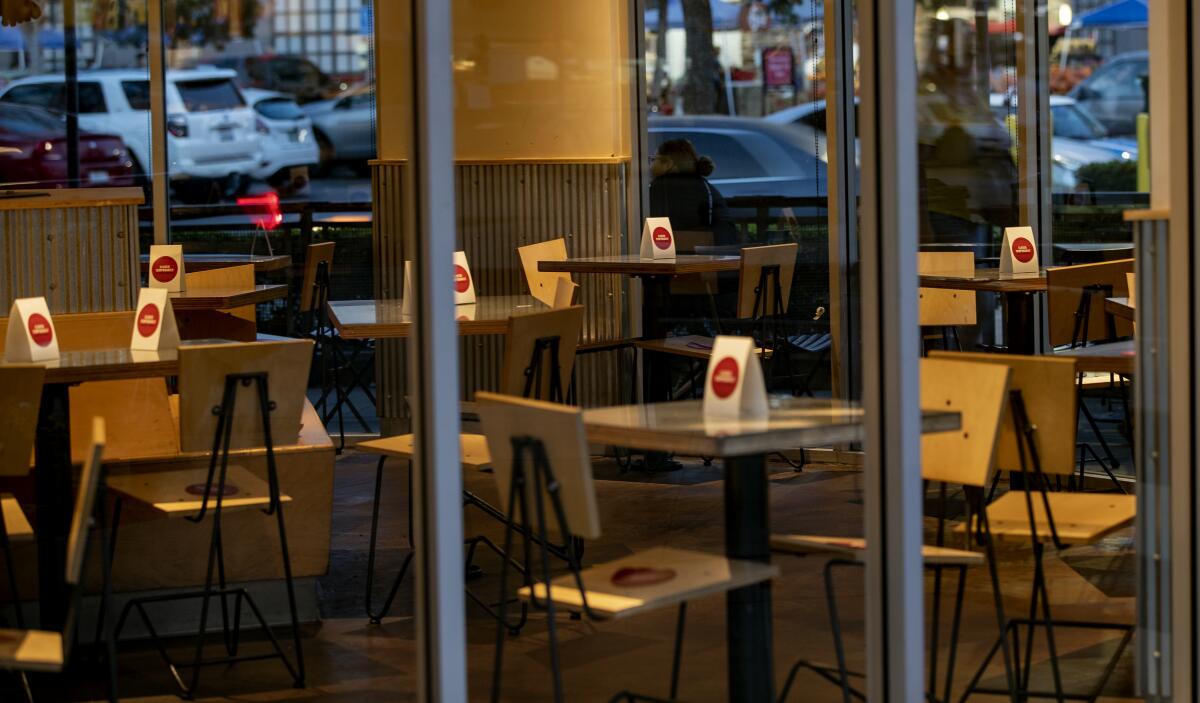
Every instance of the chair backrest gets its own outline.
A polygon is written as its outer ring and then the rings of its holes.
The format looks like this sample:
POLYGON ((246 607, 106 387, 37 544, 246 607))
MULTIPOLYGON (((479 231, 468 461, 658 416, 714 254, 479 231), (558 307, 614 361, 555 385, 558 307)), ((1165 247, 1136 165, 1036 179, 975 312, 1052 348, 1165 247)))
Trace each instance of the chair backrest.
POLYGON ((1136 280, 1134 272, 1128 272, 1126 276, 1127 294, 1128 302, 1131 307, 1136 307, 1136 301, 1135 297, 1136 291, 1136 280))
POLYGON ((764 268, 778 266, 778 277, 768 277, 769 283, 761 293, 758 312, 759 316, 784 314, 788 307, 798 248, 796 243, 753 247, 742 249, 739 280, 738 317, 743 319, 755 317, 756 290, 759 286, 761 274, 764 268), (774 284, 778 281, 782 309, 776 310, 774 284))
MULTIPOLYGON (((60 352, 87 350, 123 348, 128 348, 133 329, 135 312, 131 310, 120 312, 78 313, 53 315, 53 320, 58 339, 60 352)), ((8 318, 0 318, 0 351, 2 351, 6 340, 8 318)))
POLYGON ((309 312, 313 305, 313 294, 317 284, 317 274, 320 264, 325 263, 327 273, 331 273, 335 246, 335 242, 329 241, 309 245, 306 250, 305 264, 304 268, 302 286, 299 293, 299 312, 309 312))
MULTIPOLYGON (((1047 295, 1049 336, 1050 346, 1061 346, 1077 341, 1084 343, 1106 339, 1109 335, 1104 308, 1104 298, 1109 297, 1125 297, 1128 292, 1127 274, 1133 271, 1134 259, 1124 259, 1115 261, 1049 268, 1046 273, 1048 290, 1047 295), (1088 318, 1086 339, 1075 340, 1075 315, 1087 288, 1092 286, 1111 286, 1111 292, 1098 291, 1092 294, 1088 318)), ((1130 321, 1118 318, 1115 322, 1117 336, 1127 336, 1133 333, 1130 321)))
POLYGON ((557 283, 554 300, 552 306, 554 309, 569 307, 575 304, 580 285, 568 279, 559 279, 557 283))
MULTIPOLYGON (((925 288, 919 288, 919 325, 924 326, 952 326, 977 324, 976 293, 972 291, 925 288)), ((974 252, 918 252, 918 274, 962 275, 967 276, 973 275, 975 268, 974 252)))
MULTIPOLYGON (((229 288, 242 290, 254 288, 256 281, 256 272, 253 264, 232 266, 216 268, 185 273, 186 286, 190 290, 229 288)), ((257 319, 254 305, 248 305, 227 311, 233 316, 253 322, 257 319)))
MULTIPOLYGON (((582 328, 583 306, 573 306, 565 308, 513 316, 509 320, 505 341, 501 383, 500 388, 504 394, 520 397, 524 396, 527 383, 527 371, 533 365, 538 340, 558 337, 559 388, 565 394, 570 383, 571 375, 582 328)), ((549 350, 543 350, 539 352, 541 375, 541 386, 531 388, 529 397, 544 400, 550 399, 552 368, 549 350)))
MULTIPOLYGON (((1042 471, 1048 474, 1070 475, 1075 469, 1077 415, 1075 362, 1071 359, 1046 355, 1035 356, 934 351, 930 358, 962 360, 1006 366, 1010 369, 1009 392, 1020 391, 1029 421, 1035 428, 1035 439, 1042 471)), ((995 466, 997 470, 1020 471, 1021 465, 1011 407, 1006 405, 997 446, 995 466)), ((1027 454, 1027 469, 1033 471, 1027 454)))
POLYGON ((549 306, 555 306, 559 280, 571 281, 570 273, 546 273, 538 270, 538 262, 543 261, 564 261, 568 259, 565 238, 559 238, 518 247, 517 250, 531 295, 537 300, 549 306))
POLYGON ((26 476, 30 470, 45 370, 42 365, 0 365, 0 422, 5 430, 0 435, 0 476, 26 476))
MULTIPOLYGON (((485 392, 476 394, 482 426, 486 436, 502 510, 508 510, 514 465, 513 439, 528 439, 542 442, 549 466, 560 488, 559 493, 569 534, 593 540, 601 535, 600 523, 591 465, 581 411, 574 407, 485 392)), ((536 519, 534 468, 531 455, 527 452, 524 457, 528 512, 531 521, 536 519)), ((562 534, 548 494, 543 493, 547 528, 562 534)), ((510 517, 515 521, 521 517, 518 513, 510 517)))
POLYGON ((83 465, 70 528, 68 535, 66 573, 67 583, 74 585, 79 584, 81 580, 90 524, 101 474, 101 468, 106 439, 106 426, 103 418, 92 418, 91 439, 90 448, 83 465))
POLYGON ((927 480, 941 481, 968 486, 985 487, 992 474, 997 439, 1007 398, 1009 369, 1000 365, 939 358, 922 358, 920 368, 921 409, 955 411, 961 414, 960 429, 950 432, 928 433, 922 435, 922 477, 927 480))
MULTIPOLYGON (((179 350, 180 447, 183 452, 211 450, 218 419, 212 410, 222 405, 227 375, 265 372, 268 376, 268 399, 276 404, 270 415, 271 438, 275 447, 295 444, 299 436, 300 424, 313 349, 312 340, 291 340, 287 341, 183 346, 179 350)), ((258 393, 254 384, 238 385, 237 389, 230 448, 259 448, 265 445, 258 393)))

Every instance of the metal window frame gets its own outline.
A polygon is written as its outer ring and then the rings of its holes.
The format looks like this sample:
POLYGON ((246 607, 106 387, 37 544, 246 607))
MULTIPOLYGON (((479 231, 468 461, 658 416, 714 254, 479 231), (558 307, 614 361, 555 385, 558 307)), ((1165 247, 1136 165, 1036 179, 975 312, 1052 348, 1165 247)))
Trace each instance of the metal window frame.
POLYGON ((864 462, 866 561, 866 628, 868 701, 919 701, 924 699, 924 608, 921 548, 923 535, 920 466, 921 418, 919 400, 919 328, 917 315, 918 185, 916 113, 915 0, 858 0, 860 63, 860 138, 862 147, 860 223, 863 360, 863 397, 866 431, 864 462))
POLYGON ((147 3, 149 86, 150 100, 151 164, 142 164, 143 168, 148 168, 152 190, 153 243, 166 244, 169 240, 170 212, 169 194, 168 151, 166 124, 165 73, 166 69, 165 46, 166 38, 163 20, 163 4, 170 0, 151 0, 147 3))
POLYGON ((452 35, 451 3, 441 0, 414 0, 412 8, 413 131, 413 174, 416 179, 415 220, 417 225, 414 292, 417 313, 410 347, 410 386, 414 402, 413 427, 415 437, 414 486, 414 533, 418 651, 418 699, 424 701, 467 701, 465 586, 461 552, 463 537, 461 492, 458 345, 453 293, 434 272, 447 269, 452 261, 456 238, 438 235, 455 231, 454 120, 445 117, 453 114, 452 35))
MULTIPOLYGON (((1053 244, 1051 185, 1051 145, 1049 101, 1049 61, 1049 27, 1047 0, 1016 0, 1017 60, 1017 153, 1019 224, 1033 227, 1042 262, 1052 262, 1053 244)), ((1049 351, 1046 306, 1046 296, 1039 296, 1039 304, 1035 306, 1035 349, 1044 352, 1049 351)))

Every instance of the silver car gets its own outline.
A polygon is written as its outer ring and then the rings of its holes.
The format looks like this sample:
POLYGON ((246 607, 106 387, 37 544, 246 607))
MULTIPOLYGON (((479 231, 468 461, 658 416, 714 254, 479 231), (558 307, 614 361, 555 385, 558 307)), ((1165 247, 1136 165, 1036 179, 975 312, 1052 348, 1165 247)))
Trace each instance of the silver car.
POLYGON ((314 131, 320 150, 321 166, 329 166, 337 162, 360 161, 375 158, 376 148, 374 111, 375 95, 373 87, 367 86, 348 91, 334 99, 318 101, 303 105, 302 109, 312 120, 314 131))

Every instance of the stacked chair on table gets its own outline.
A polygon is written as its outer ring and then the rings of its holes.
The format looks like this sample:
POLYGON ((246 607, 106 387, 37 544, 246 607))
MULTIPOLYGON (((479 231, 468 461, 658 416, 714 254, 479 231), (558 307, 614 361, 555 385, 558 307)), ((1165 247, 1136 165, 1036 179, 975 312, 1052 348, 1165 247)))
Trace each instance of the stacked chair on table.
MULTIPOLYGON (((73 651, 84 588, 83 579, 89 548, 92 519, 102 472, 102 457, 105 444, 105 422, 96 417, 92 422, 90 444, 80 476, 67 543, 65 573, 69 597, 62 631, 30 630, 19 626, 15 629, 0 629, 0 669, 19 672, 27 699, 32 703, 34 697, 26 673, 63 673, 73 651)), ((107 644, 109 701, 117 702, 115 658, 110 638, 107 644)), ((27 465, 29 456, 27 452, 23 457, 27 465)), ((107 544, 102 538, 100 544, 107 544)))
MULTIPOLYGON (((611 700, 644 701, 674 700, 678 693, 687 600, 716 594, 775 578, 778 568, 768 564, 667 547, 657 547, 582 569, 577 559, 568 559, 568 573, 551 580, 552 533, 570 548, 574 537, 593 539, 600 535, 600 522, 581 410, 568 406, 482 392, 477 396, 500 498, 507 521, 502 548, 506 554, 515 550, 527 555, 516 596, 531 607, 546 610, 554 701, 566 701, 558 644, 556 614, 565 612, 597 620, 615 620, 665 608, 678 608, 678 614, 668 696, 663 698, 622 691, 611 700)), ((507 619, 509 571, 518 567, 506 561, 500 579, 499 608, 491 700, 500 701, 504 645, 512 625, 507 619)))
POLYGON ((305 673, 294 584, 283 509, 292 499, 281 490, 275 450, 277 445, 294 444, 300 432, 305 384, 295 380, 307 378, 314 343, 306 340, 289 341, 185 346, 179 350, 179 447, 185 452, 209 452, 207 468, 176 469, 114 475, 107 479, 108 490, 113 494, 113 559, 118 557, 120 521, 124 504, 130 504, 130 518, 186 520, 209 532, 207 554, 194 556, 207 560, 201 589, 132 599, 126 603, 116 623, 114 637, 118 639, 129 617, 135 610, 183 696, 195 695, 202 667, 250 660, 280 659, 297 687, 303 687, 305 673), (291 623, 292 657, 284 652, 253 596, 244 588, 230 586, 226 581, 223 518, 227 512, 259 510, 275 524, 291 623), (167 651, 150 612, 157 604, 199 601, 199 619, 191 658, 177 663, 167 651), (267 639, 270 651, 264 654, 240 653, 243 605, 250 610, 267 639), (265 450, 266 480, 237 463, 238 450, 265 450), (223 652, 215 657, 205 657, 206 634, 212 629, 220 629, 223 652), (215 600, 220 612, 220 628, 208 627, 215 600))
MULTIPOLYGON (((1134 263, 1132 258, 1108 262, 1049 268, 1047 272, 1047 291, 1048 324, 1050 347, 1071 351, 1086 347, 1101 348, 1133 334, 1132 322, 1116 318, 1105 310, 1105 298, 1127 296, 1134 263)), ((1126 491, 1113 472, 1121 465, 1101 429, 1102 422, 1114 422, 1123 426, 1127 437, 1131 437, 1131 420, 1127 379, 1119 374, 1101 372, 1077 373, 1076 384, 1079 411, 1099 445, 1099 451, 1083 441, 1078 446, 1078 470, 1081 487, 1085 476, 1085 465, 1091 461, 1101 468, 1119 492, 1126 491), (1106 392, 1112 401, 1121 403, 1125 412, 1119 420, 1109 421, 1098 419, 1085 402, 1088 394, 1098 391, 1106 392)))
MULTIPOLYGON (((516 396, 561 402, 566 398, 582 324, 584 309, 580 305, 509 317, 506 333, 500 383, 501 391, 516 396)), ((412 551, 407 555, 389 590, 382 607, 376 611, 372 604, 376 545, 383 473, 388 457, 409 461, 409 516, 411 521, 412 462, 415 448, 414 434, 405 434, 358 443, 358 451, 380 455, 377 467, 367 568, 366 610, 371 623, 379 623, 388 612, 412 559, 412 551)), ((474 471, 490 468, 492 463, 485 437, 481 434, 464 433, 459 437, 463 468, 474 471)), ((509 520, 502 511, 468 490, 463 491, 464 504, 473 506, 507 525, 509 520)), ((468 539, 467 566, 469 570, 477 547, 483 545, 504 558, 508 554, 483 535, 468 539)), ((565 561, 578 556, 581 546, 577 544, 573 553, 570 545, 550 545, 551 551, 565 561)), ((492 607, 468 588, 468 595, 477 603, 494 614, 492 607)))

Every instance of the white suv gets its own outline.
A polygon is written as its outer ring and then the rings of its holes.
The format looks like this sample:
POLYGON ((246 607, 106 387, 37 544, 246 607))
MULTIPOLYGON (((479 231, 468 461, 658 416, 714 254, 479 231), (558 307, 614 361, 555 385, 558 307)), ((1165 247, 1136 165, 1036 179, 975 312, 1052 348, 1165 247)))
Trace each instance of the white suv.
MULTIPOLYGON (((236 74, 233 70, 203 68, 168 71, 166 75, 166 98, 169 174, 173 187, 222 185, 226 195, 231 195, 243 188, 253 173, 262 166, 261 146, 255 128, 255 116, 235 82, 236 74)), ((148 174, 151 158, 148 75, 144 70, 114 69, 81 72, 79 78, 79 122, 82 130, 120 135, 135 158, 135 172, 144 177, 148 174)), ((63 76, 48 75, 24 78, 10 83, 0 91, 0 101, 32 106, 63 113, 66 107, 63 76)))

